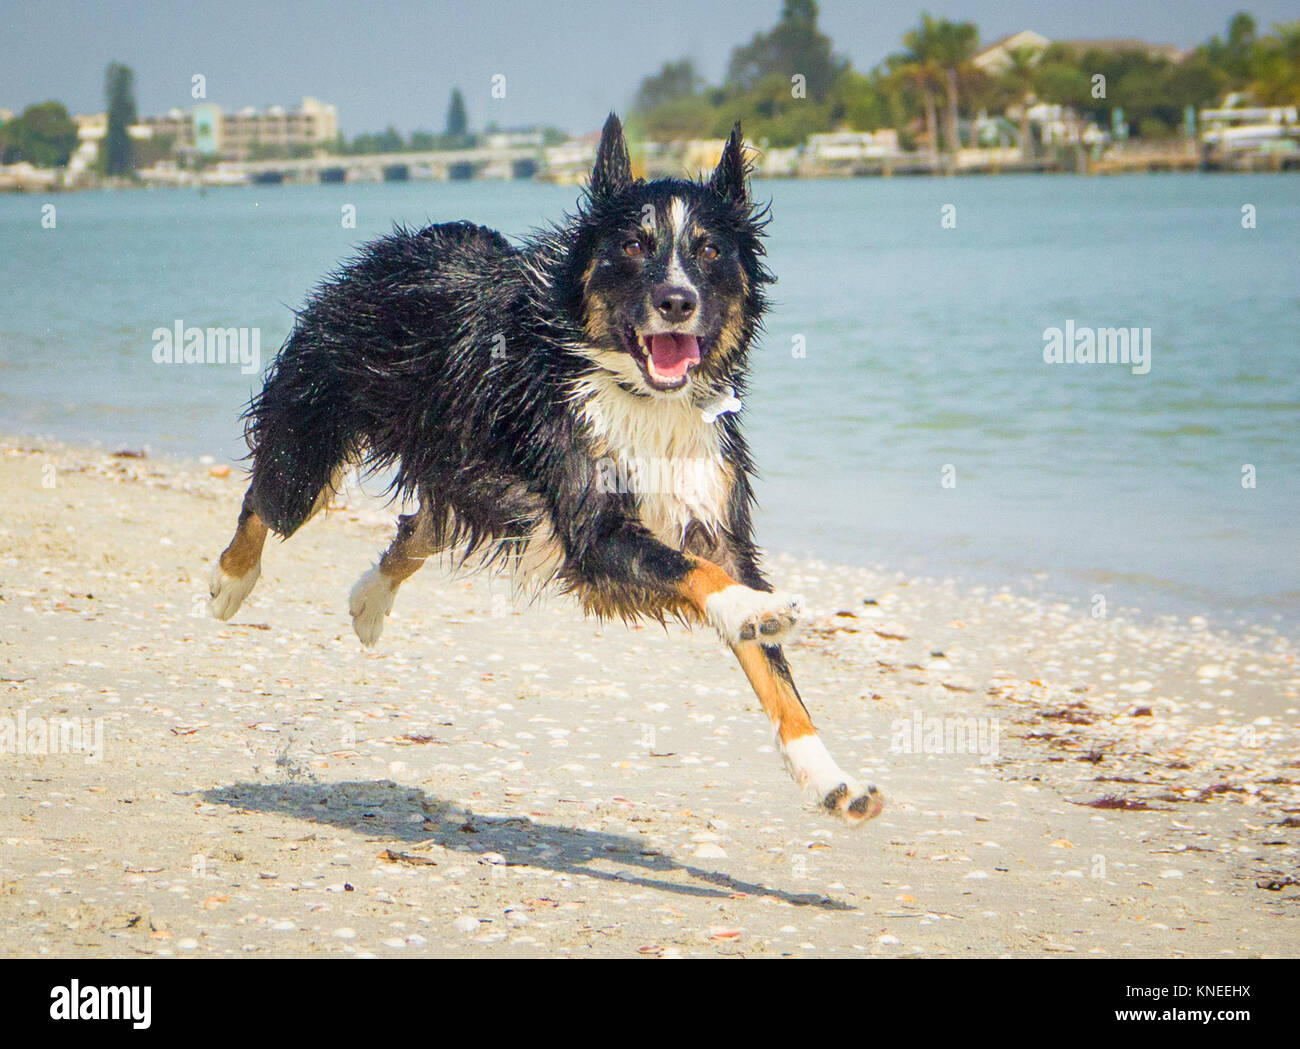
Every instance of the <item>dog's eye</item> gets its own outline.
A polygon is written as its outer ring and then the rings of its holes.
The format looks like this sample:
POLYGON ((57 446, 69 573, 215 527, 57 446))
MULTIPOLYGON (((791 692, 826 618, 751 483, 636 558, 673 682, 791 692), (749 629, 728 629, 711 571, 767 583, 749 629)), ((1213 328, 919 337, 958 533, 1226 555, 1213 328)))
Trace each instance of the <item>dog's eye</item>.
POLYGON ((714 243, 706 243, 702 248, 700 252, 702 258, 711 261, 718 258, 720 254, 719 248, 714 243))
POLYGON ((623 245, 623 251, 630 257, 639 257, 644 254, 644 245, 641 240, 635 238, 627 240, 623 245))

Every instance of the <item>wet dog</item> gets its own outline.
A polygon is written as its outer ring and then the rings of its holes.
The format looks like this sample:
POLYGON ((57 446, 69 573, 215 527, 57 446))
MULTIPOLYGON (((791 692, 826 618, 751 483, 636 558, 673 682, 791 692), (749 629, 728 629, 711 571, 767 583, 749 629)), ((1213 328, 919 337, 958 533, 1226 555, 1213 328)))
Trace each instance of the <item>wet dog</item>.
POLYGON ((881 810, 882 795, 842 772, 824 747, 795 686, 781 647, 802 614, 799 599, 771 590, 751 535, 752 465, 739 421, 750 344, 760 329, 769 282, 761 238, 768 215, 751 200, 741 128, 735 127, 710 178, 634 180, 621 124, 612 115, 603 130, 590 183, 575 215, 516 247, 496 232, 463 221, 395 232, 371 244, 313 293, 245 414, 253 470, 235 535, 213 571, 211 611, 229 620, 256 583, 267 532, 289 537, 329 501, 347 467, 391 473, 394 494, 419 505, 401 519, 392 545, 350 591, 350 613, 362 644, 377 643, 400 584, 433 555, 509 569, 518 578, 570 592, 595 616, 707 623, 730 645, 776 730, 781 753, 793 778, 816 804, 854 824, 881 810))

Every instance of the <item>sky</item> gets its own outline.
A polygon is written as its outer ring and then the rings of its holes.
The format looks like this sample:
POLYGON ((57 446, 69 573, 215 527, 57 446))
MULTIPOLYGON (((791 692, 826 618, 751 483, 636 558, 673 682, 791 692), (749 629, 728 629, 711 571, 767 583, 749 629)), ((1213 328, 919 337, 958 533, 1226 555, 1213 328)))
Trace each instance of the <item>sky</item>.
MULTIPOLYGON (((140 114, 151 115, 192 105, 191 84, 195 73, 206 77, 207 100, 226 108, 297 104, 305 94, 337 105, 341 130, 349 136, 394 125, 401 131, 442 130, 451 89, 458 86, 465 95, 471 127, 553 125, 577 134, 595 130, 610 110, 626 110, 641 78, 668 61, 690 56, 710 83, 719 81, 732 48, 777 21, 781 0, 569 0, 563 3, 522 0, 379 0, 333 3, 298 0, 224 0, 218 3, 156 2, 149 0, 1 0, 0 5, 0 107, 19 112, 29 104, 55 98, 76 114, 103 111, 103 69, 112 60, 134 68, 140 114), (493 77, 504 75, 504 98, 493 97, 493 77)), ((918 0, 821 0, 821 25, 838 50, 864 72, 899 47, 903 33, 919 21, 921 11, 978 24, 983 42, 1027 28, 1051 38, 1128 37, 1189 47, 1224 31, 1233 12, 1247 9, 1265 30, 1276 22, 1300 18, 1297 0, 918 0)))

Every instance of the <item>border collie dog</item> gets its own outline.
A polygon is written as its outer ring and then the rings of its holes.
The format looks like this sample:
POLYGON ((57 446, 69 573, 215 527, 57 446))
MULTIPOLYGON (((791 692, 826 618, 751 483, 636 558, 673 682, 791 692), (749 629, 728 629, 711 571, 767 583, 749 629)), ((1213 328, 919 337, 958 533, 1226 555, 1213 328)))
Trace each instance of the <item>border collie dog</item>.
POLYGON ((801 615, 800 599, 771 590, 751 536, 752 464, 738 419, 750 343, 760 329, 769 274, 761 241, 767 211, 752 204, 740 126, 735 127, 708 181, 633 179, 622 126, 612 114, 604 128, 590 184, 576 214, 517 247, 496 232, 462 221, 376 239, 314 292, 244 415, 253 468, 236 533, 212 572, 211 611, 221 621, 233 616, 256 582, 268 530, 288 538, 328 503, 347 467, 393 472, 393 492, 419 509, 401 517, 393 543, 349 594, 355 632, 367 647, 378 640, 400 584, 434 554, 509 569, 518 580, 574 593, 588 613, 627 620, 673 618, 713 626, 734 653, 772 723, 789 773, 815 804, 853 824, 878 815, 884 798, 840 769, 821 742, 796 689, 781 647, 801 615))

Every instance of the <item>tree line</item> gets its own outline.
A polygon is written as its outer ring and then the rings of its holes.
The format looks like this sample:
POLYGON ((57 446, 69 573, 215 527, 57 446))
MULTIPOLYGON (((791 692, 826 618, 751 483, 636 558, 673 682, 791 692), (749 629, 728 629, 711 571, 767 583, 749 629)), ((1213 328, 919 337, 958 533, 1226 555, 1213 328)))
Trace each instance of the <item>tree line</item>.
POLYGON ((1248 13, 1234 15, 1224 37, 1216 36, 1177 60, 1137 47, 1122 49, 1052 44, 1044 50, 1012 49, 1003 68, 993 73, 973 64, 981 43, 977 25, 925 15, 902 39, 902 48, 867 73, 857 71, 819 28, 816 0, 784 0, 778 24, 733 49, 722 83, 710 86, 697 72, 689 57, 668 64, 641 82, 633 103, 638 130, 655 141, 723 137, 736 119, 743 119, 749 138, 777 147, 799 145, 812 133, 841 129, 869 131, 895 127, 905 148, 913 148, 922 134, 933 148, 950 152, 970 143, 970 123, 977 114, 1019 111, 1022 146, 1028 138, 1027 105, 1036 102, 1061 104, 1104 127, 1118 108, 1135 136, 1155 139, 1176 134, 1187 107, 1204 108, 1236 90, 1261 105, 1300 103, 1300 21, 1281 24, 1265 35, 1248 13), (1096 92, 1097 75, 1104 77, 1104 95, 1096 92))
MULTIPOLYGON (((1114 110, 1121 110, 1133 134, 1146 139, 1174 135, 1188 106, 1202 108, 1235 91, 1260 105, 1300 104, 1300 20, 1281 24, 1263 34, 1250 14, 1235 14, 1224 37, 1216 36, 1177 61, 1141 48, 1119 49, 1053 44, 1043 50, 1011 49, 1003 68, 992 73, 973 64, 981 43, 977 25, 924 15, 903 37, 902 48, 867 73, 856 70, 819 28, 816 0, 784 0, 779 22, 734 49, 721 84, 709 85, 687 57, 667 64, 639 84, 630 122, 642 135, 659 140, 724 137, 739 118, 751 139, 777 147, 801 144, 809 134, 844 128, 866 131, 897 128, 903 148, 914 148, 922 136, 934 150, 953 151, 970 143, 973 116, 1017 112, 1022 149, 1029 143, 1028 104, 1040 101, 1068 106, 1085 119, 1106 127, 1114 110), (1107 86, 1101 96, 1095 88, 1098 75, 1107 86)), ((120 177, 173 152, 171 140, 132 140, 127 129, 138 120, 133 71, 114 61, 105 70, 106 130, 98 161, 101 174, 120 177)), ((0 127, 0 164, 26 161, 43 168, 64 167, 78 144, 76 125, 61 102, 47 101, 32 105, 0 127)), ((483 138, 470 130, 463 94, 452 89, 442 133, 419 130, 405 136, 394 127, 324 144, 321 148, 337 154, 369 154, 471 148, 483 138)), ((253 160, 283 155, 283 147, 252 145, 253 160)), ((552 145, 567 137, 556 128, 545 128, 543 142, 552 145)), ((316 147, 301 144, 290 151, 311 153, 316 147)))
MULTIPOLYGON (((406 137, 391 125, 384 132, 359 134, 349 140, 340 134, 336 140, 319 146, 304 143, 287 147, 253 142, 249 150, 251 160, 272 159, 313 154, 318 148, 340 155, 349 155, 465 149, 478 145, 484 136, 470 131, 464 96, 458 88, 451 91, 443 132, 415 131, 406 137)), ((106 130, 98 155, 98 170, 106 176, 129 176, 135 169, 172 155, 175 143, 170 135, 140 140, 131 138, 128 128, 138 122, 134 74, 130 68, 114 61, 107 67, 105 76, 106 130)), ((42 168, 64 168, 78 145, 77 127, 62 102, 48 101, 28 106, 21 115, 0 126, 0 163, 10 164, 25 161, 42 168)), ((562 141, 568 136, 553 127, 542 131, 545 145, 562 141)), ((483 134, 494 133, 498 128, 490 123, 483 134)))
MULTIPOLYGON (((26 161, 36 167, 53 168, 65 167, 78 145, 78 128, 64 105, 56 100, 29 105, 19 116, 0 126, 0 163, 11 164, 26 161)), ((111 62, 105 72, 106 124, 105 134, 98 156, 99 172, 109 176, 129 175, 141 159, 140 150, 147 150, 151 161, 160 149, 170 152, 170 143, 154 143, 144 146, 131 139, 128 128, 138 122, 133 71, 123 63, 111 62)))

